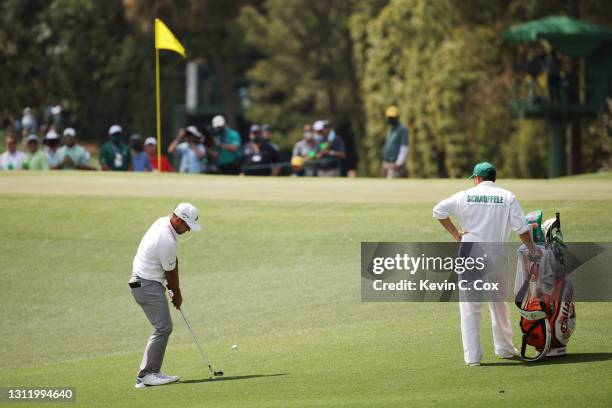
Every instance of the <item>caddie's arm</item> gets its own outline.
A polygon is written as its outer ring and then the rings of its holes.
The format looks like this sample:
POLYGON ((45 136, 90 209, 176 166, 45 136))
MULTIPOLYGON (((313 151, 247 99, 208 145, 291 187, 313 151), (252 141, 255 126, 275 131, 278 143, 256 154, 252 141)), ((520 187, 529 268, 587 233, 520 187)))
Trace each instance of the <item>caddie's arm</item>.
POLYGON ((168 289, 172 291, 172 302, 176 309, 180 309, 182 302, 182 297, 179 282, 178 261, 178 257, 176 260, 176 265, 174 269, 170 271, 165 271, 168 289))
POLYGON ((533 243, 531 235, 531 229, 525 220, 525 216, 516 196, 512 195, 510 201, 510 223, 512 228, 517 234, 523 243, 527 248, 531 256, 538 257, 542 256, 541 250, 533 243))
POLYGON ((540 249, 533 243, 531 236, 531 232, 529 230, 519 234, 519 237, 523 243, 527 248, 530 254, 531 255, 535 257, 541 257, 542 253, 540 249))
POLYGON ((433 217, 437 219, 440 223, 451 235, 456 241, 461 241, 463 235, 467 234, 469 232, 459 231, 450 219, 450 215, 458 213, 459 204, 461 201, 461 193, 458 193, 442 201, 435 206, 433 210, 433 217))
POLYGON ((449 217, 444 219, 438 219, 438 220, 443 227, 447 230, 456 241, 461 241, 463 235, 464 235, 468 232, 465 232, 457 230, 457 229, 449 217))

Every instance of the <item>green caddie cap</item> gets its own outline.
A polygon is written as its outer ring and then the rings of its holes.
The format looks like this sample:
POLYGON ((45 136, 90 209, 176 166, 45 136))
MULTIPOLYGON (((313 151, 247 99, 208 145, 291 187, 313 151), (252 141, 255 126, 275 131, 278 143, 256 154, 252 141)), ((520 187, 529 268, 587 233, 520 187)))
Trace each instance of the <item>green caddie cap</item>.
POLYGON ((496 171, 496 169, 494 165, 488 162, 480 162, 475 165, 473 170, 473 174, 469 177, 469 179, 473 179, 475 177, 485 177, 489 176, 489 173, 491 170, 496 171))

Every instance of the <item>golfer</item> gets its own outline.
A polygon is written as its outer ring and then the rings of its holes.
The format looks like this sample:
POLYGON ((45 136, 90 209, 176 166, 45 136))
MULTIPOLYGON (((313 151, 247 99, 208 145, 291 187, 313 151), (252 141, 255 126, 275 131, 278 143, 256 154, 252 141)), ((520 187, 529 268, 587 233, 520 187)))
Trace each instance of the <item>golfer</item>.
MULTIPOLYGON (((458 193, 438 203, 433 210, 433 215, 452 236, 456 240, 465 243, 502 243, 508 240, 511 228, 517 234, 533 256, 542 255, 532 241, 529 228, 526 222, 524 214, 514 194, 496 185, 496 169, 491 163, 482 162, 475 165, 470 178, 474 180, 475 187, 458 193), (450 219, 450 215, 456 216, 459 220, 462 230, 458 230, 450 219)), ((460 309, 462 338, 465 364, 469 366, 479 366, 483 355, 480 335, 481 301, 465 301, 460 292, 460 309)), ((504 296, 498 301, 488 301, 491 315, 495 353, 502 358, 513 358, 518 352, 512 343, 512 331, 508 307, 504 296)), ((507 287, 508 283, 507 258, 504 265, 495 265, 498 280, 507 287)), ((496 245, 488 245, 490 249, 496 245)))
POLYGON ((133 262, 133 269, 129 284, 133 297, 143 310, 154 330, 147 343, 135 384, 136 388, 166 384, 178 381, 179 377, 166 375, 160 371, 169 337, 173 329, 168 302, 165 295, 164 281, 166 281, 172 295, 172 303, 176 309, 180 309, 182 301, 179 279, 177 251, 177 237, 191 230, 200 232, 201 228, 198 222, 198 211, 194 206, 188 203, 180 203, 170 216, 162 217, 155 221, 147 231, 142 239, 133 262))

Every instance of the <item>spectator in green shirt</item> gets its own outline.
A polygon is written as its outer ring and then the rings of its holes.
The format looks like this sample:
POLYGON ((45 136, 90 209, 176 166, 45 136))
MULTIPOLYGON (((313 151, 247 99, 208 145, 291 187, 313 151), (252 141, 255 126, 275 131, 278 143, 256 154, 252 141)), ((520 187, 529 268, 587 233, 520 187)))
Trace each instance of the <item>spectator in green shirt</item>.
POLYGON ((28 151, 25 156, 23 163, 23 170, 48 170, 49 168, 46 155, 39 147, 39 142, 38 137, 34 134, 30 134, 25 140, 28 151))
POLYGON ((95 170, 95 168, 90 165, 90 154, 83 146, 76 144, 76 131, 72 128, 66 128, 63 133, 63 137, 64 145, 58 149, 58 160, 59 162, 57 166, 53 167, 54 169, 69 170, 75 169, 82 170, 95 170))
POLYGON ((387 178, 396 178, 405 177, 406 173, 406 162, 408 154, 408 129, 402 125, 399 120, 399 109, 395 106, 389 106, 386 110, 386 118, 390 128, 386 136, 383 152, 383 166, 382 168, 383 176, 387 178))
POLYGON ((227 127, 224 116, 218 115, 213 118, 212 123, 216 146, 214 153, 210 154, 211 158, 217 162, 218 169, 221 174, 226 174, 239 175, 241 168, 241 153, 240 149, 241 143, 241 138, 237 131, 227 127))
POLYGON ((108 133, 110 140, 101 147, 99 159, 102 170, 121 171, 126 171, 130 169, 131 165, 131 155, 130 150, 127 145, 121 143, 122 127, 118 125, 112 125, 109 129, 108 133))

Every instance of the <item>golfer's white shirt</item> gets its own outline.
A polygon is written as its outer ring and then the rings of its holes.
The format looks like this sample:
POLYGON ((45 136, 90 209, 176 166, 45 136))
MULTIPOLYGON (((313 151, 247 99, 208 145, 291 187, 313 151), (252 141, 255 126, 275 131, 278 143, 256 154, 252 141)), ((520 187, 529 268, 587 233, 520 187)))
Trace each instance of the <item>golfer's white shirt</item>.
POLYGON ((166 278, 165 271, 171 271, 176 267, 177 247, 177 235, 178 235, 170 223, 170 217, 166 216, 159 219, 152 224, 143 237, 133 261, 133 268, 132 275, 135 275, 143 279, 157 281, 163 284, 166 278))
POLYGON ((468 232, 462 237, 462 242, 507 242, 511 229, 520 235, 529 229, 523 211, 514 194, 507 190, 496 186, 495 182, 485 181, 470 189, 459 192, 437 204, 433 210, 433 217, 439 219, 445 219, 452 215, 458 217, 462 230, 468 232))

